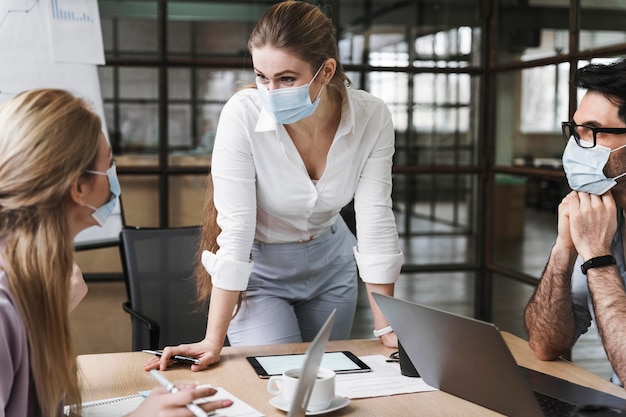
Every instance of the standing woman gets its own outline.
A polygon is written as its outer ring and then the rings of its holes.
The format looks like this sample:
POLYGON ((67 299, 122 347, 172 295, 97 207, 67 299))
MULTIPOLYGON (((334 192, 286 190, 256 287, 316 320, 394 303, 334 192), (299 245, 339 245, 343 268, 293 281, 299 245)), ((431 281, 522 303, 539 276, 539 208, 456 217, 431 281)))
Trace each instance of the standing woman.
MULTIPOLYGON (((74 237, 83 229, 104 222, 115 204, 120 191, 109 145, 102 132, 100 120, 83 101, 62 90, 47 89, 22 93, 0 106, 0 416, 41 417, 62 416, 63 404, 81 404, 77 365, 71 341, 69 313, 86 294, 87 288, 78 268, 73 265, 74 237)), ((214 390, 187 389, 172 395, 163 388, 155 388, 152 393, 131 416, 192 416, 185 406, 195 398, 213 394, 214 390)), ((227 406, 231 402, 213 402, 206 410, 227 406)))
MULTIPOLYGON (((273 344, 311 341, 332 310, 338 309, 331 339, 349 339, 357 301, 357 269, 368 290, 391 295, 403 261, 391 201, 394 131, 390 113, 382 101, 363 91, 352 89, 339 61, 335 31, 331 21, 319 8, 301 1, 284 1, 269 8, 254 28, 248 43, 256 76, 256 87, 237 92, 226 104, 220 116, 212 158, 212 178, 214 193, 209 190, 207 201, 214 199, 219 230, 211 216, 206 215, 203 226, 202 264, 206 270, 197 275, 200 296, 210 300, 206 337, 201 342, 166 348, 162 358, 149 361, 145 367, 165 369, 172 354, 187 354, 201 359, 201 365, 191 365, 195 371, 217 362, 226 334, 231 345, 273 344), (339 211, 353 199, 355 204, 357 240, 343 221, 339 211), (218 234, 216 245, 211 241, 218 234)), ((385 346, 397 346, 397 340, 387 321, 370 296, 375 328, 385 346)))

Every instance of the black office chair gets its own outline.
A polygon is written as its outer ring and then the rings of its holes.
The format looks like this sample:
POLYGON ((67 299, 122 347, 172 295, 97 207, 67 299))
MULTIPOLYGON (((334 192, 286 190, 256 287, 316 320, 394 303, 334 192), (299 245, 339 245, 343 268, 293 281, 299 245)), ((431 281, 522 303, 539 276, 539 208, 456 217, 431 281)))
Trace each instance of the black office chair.
POLYGON ((123 309, 131 315, 132 327, 132 350, 151 349, 158 349, 166 346, 199 341, 203 339, 206 330, 207 316, 207 308, 199 308, 195 301, 195 290, 193 276, 194 264, 197 258, 197 249, 200 233, 200 226, 173 228, 138 228, 126 227, 121 231, 120 247, 128 300, 122 304, 123 309))

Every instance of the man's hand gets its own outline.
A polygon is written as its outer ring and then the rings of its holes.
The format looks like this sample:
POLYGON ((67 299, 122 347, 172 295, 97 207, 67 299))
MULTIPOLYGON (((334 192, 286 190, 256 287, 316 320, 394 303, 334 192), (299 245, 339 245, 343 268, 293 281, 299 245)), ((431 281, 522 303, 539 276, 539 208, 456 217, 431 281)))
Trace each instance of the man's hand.
POLYGON ((571 238, 574 243, 576 250, 584 261, 599 256, 611 254, 611 244, 617 229, 616 204, 610 191, 600 196, 581 192, 573 192, 566 197, 568 206, 571 238))

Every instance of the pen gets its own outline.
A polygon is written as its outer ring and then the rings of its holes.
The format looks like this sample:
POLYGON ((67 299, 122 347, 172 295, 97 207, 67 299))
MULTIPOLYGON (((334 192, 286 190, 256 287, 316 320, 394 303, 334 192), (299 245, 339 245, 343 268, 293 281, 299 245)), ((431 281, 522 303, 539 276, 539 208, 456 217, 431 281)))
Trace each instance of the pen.
MULTIPOLYGON (((177 361, 189 363, 199 365, 197 364, 201 364, 199 359, 181 355, 175 355, 170 359, 173 359, 177 361)), ((163 353, 159 351, 145 349, 141 351, 143 352, 148 353, 161 357, 163 353)))
MULTIPOLYGON (((171 382, 164 377, 158 370, 153 369, 149 372, 157 382, 164 387, 171 393, 175 393, 180 390, 171 382)), ((185 406, 197 417, 207 417, 208 415, 204 410, 194 403, 190 403, 185 406)))

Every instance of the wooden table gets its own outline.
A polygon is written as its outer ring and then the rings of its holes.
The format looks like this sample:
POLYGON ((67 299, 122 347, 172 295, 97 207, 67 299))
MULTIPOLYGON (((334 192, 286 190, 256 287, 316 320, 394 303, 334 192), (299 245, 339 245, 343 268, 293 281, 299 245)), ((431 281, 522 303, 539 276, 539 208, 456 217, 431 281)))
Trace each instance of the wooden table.
MULTIPOLYGON (((191 372, 187 365, 177 365, 166 372, 166 377, 173 382, 207 383, 222 387, 269 417, 283 417, 287 414, 268 404, 273 395, 266 391, 267 380, 258 378, 244 356, 284 353, 303 353, 309 344, 303 344, 237 347, 224 347, 219 363, 201 372, 191 372)), ((150 358, 147 354, 139 352, 81 355, 78 359, 83 389, 83 402, 131 394, 155 387, 155 381, 143 369, 143 364, 150 358)), ((449 416, 477 417, 496 416, 500 414, 440 391, 434 391, 352 400, 348 406, 327 415, 334 417, 345 416, 381 417, 386 416, 422 416, 426 417, 449 416)), ((543 362, 537 359, 524 340, 503 331, 504 337, 516 360, 520 365, 610 393, 626 399, 625 390, 569 362, 562 360, 543 362)), ((361 340, 330 341, 326 350, 350 350, 358 356, 378 354, 387 356, 395 350, 383 347, 377 339, 361 340)))

